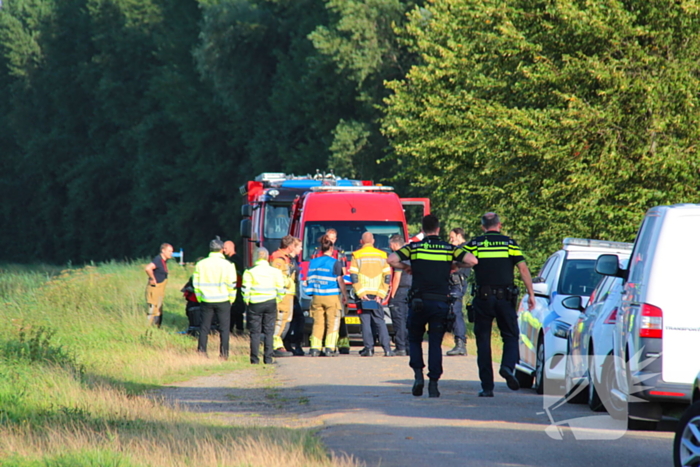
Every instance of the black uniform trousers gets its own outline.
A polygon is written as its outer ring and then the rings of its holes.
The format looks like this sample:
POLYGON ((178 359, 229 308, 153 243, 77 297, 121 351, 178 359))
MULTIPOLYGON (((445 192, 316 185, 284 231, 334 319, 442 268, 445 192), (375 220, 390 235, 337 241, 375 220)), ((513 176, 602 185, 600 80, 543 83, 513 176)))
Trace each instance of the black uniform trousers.
POLYGON ((407 350, 407 325, 406 325, 408 314, 408 298, 407 298, 410 287, 399 287, 390 302, 391 317, 395 334, 395 346, 396 350, 407 350))
POLYGON ((305 319, 299 300, 295 296, 294 300, 293 311, 293 316, 291 321, 289 324, 289 330, 283 339, 286 349, 291 350, 292 345, 302 345, 304 329, 305 319))
POLYGON ((215 312, 219 323, 220 343, 220 356, 226 358, 229 356, 229 344, 230 316, 231 305, 229 301, 223 302, 200 302, 201 318, 201 324, 198 343, 198 352, 207 354, 208 338, 211 329, 215 312))
POLYGON ((358 306, 361 310, 360 319, 361 320, 363 344, 365 349, 374 349, 374 340, 375 332, 378 337, 379 342, 385 352, 391 351, 390 340, 386 323, 384 319, 384 311, 382 305, 375 301, 377 305, 375 308, 369 309, 363 307, 364 303, 373 301, 375 295, 366 295, 369 300, 358 302, 358 306))
POLYGON ((472 302, 474 309, 474 331, 477 348, 477 361, 482 389, 488 391, 492 391, 494 387, 494 378, 492 365, 491 344, 492 323, 495 317, 503 342, 503 353, 501 366, 514 370, 519 357, 518 339, 519 335, 517 317, 514 305, 510 300, 503 299, 499 300, 493 295, 485 299, 475 297, 472 302))
POLYGON ((242 295, 240 291, 237 291, 236 299, 231 306, 231 329, 232 333, 235 329, 237 333, 242 333, 244 329, 244 324, 245 304, 242 298, 242 295))
POLYGON ((442 342, 445 332, 445 321, 450 310, 450 306, 447 302, 431 300, 423 300, 423 309, 417 313, 411 303, 409 304, 408 319, 407 323, 408 329, 409 355, 409 366, 414 369, 421 369, 425 367, 422 349, 422 342, 426 329, 428 325, 428 378, 438 380, 443 372, 442 361, 442 342))
POLYGON ((259 359, 260 335, 264 333, 264 363, 268 364, 273 362, 273 338, 277 315, 277 301, 274 299, 267 301, 248 305, 246 319, 250 336, 250 362, 253 364, 259 364, 259 359))

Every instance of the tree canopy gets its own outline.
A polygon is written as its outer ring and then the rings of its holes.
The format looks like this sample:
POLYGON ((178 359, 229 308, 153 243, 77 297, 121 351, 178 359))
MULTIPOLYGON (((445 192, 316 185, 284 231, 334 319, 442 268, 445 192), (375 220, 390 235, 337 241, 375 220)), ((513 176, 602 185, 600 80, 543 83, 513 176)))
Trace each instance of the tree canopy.
POLYGON ((388 159, 403 167, 397 176, 430 190, 438 210, 456 222, 473 223, 483 211, 499 211, 507 229, 540 256, 551 250, 566 236, 632 241, 643 212, 653 205, 697 201, 699 116, 700 23, 696 3, 668 1, 564 0, 540 1, 440 0, 412 11, 402 38, 421 59, 403 79, 388 83, 394 94, 387 99, 388 110, 383 129, 394 148, 388 159))
POLYGON ((700 24, 696 2, 661 0, 429 0, 5 0, 0 7, 0 116, 0 217, 3 260, 60 262, 131 258, 154 253, 162 241, 201 255, 214 234, 235 239, 238 229, 241 184, 263 171, 309 174, 319 169, 395 185, 401 195, 428 196, 446 228, 461 225, 471 234, 477 233, 479 214, 496 210, 529 256, 539 261, 567 236, 631 241, 643 212, 653 205, 697 201, 700 161, 697 152, 700 24))

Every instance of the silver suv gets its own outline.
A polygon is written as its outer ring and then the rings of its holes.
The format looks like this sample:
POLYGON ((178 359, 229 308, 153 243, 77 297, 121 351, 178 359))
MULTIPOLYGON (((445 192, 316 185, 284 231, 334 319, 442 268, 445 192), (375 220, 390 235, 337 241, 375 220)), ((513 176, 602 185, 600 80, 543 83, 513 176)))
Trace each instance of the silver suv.
POLYGON ((516 375, 521 387, 526 388, 535 387, 538 394, 543 394, 546 386, 551 389, 551 393, 558 393, 564 381, 568 334, 570 326, 579 318, 579 311, 565 308, 561 301, 570 296, 580 296, 585 307, 589 297, 602 276, 595 271, 596 260, 602 254, 611 253, 628 258, 633 244, 626 243, 574 238, 565 238, 561 249, 548 258, 538 275, 532 280, 537 304, 533 310, 528 309, 526 295, 521 301, 518 309, 520 362, 516 366, 516 375))

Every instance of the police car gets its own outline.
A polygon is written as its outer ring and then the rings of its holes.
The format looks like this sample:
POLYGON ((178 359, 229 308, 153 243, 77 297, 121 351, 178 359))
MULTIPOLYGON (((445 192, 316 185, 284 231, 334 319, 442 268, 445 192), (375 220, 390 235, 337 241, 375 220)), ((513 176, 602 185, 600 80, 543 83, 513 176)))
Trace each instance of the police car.
POLYGON ((547 385, 547 393, 559 393, 564 382, 568 334, 571 326, 579 317, 579 311, 564 307, 561 301, 570 296, 581 296, 582 306, 586 306, 589 297, 600 280, 602 276, 595 271, 596 260, 602 254, 609 253, 628 258, 633 244, 586 239, 565 238, 561 249, 548 258, 538 275, 533 278, 533 287, 537 304, 533 310, 528 310, 527 295, 521 300, 518 310, 520 362, 516 365, 516 376, 522 388, 534 387, 538 394, 543 394, 547 385))

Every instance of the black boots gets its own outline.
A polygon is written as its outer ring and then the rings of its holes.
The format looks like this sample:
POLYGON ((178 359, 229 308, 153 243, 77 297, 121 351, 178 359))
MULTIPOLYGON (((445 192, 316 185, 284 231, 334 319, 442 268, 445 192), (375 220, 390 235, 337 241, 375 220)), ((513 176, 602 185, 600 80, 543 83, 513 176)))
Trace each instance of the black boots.
POLYGON ((455 347, 451 350, 446 352, 446 356, 467 356, 466 341, 460 338, 455 338, 455 347))
POLYGON ((429 397, 431 398, 435 398, 440 397, 440 393, 438 390, 438 380, 436 379, 430 379, 428 389, 429 397))
POLYGON ((422 396, 423 392, 424 384, 424 378, 423 374, 422 369, 414 369, 415 377, 413 386, 412 391, 413 396, 422 396))

